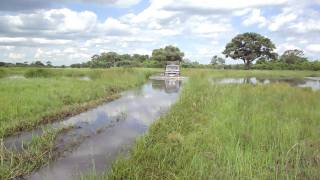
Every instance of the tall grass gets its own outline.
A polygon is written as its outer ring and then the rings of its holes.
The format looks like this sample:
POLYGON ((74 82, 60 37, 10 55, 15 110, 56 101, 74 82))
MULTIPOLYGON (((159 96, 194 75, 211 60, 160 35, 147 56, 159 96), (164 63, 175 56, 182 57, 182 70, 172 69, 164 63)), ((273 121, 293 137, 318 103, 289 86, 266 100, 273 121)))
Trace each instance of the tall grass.
POLYGON ((0 69, 0 78, 7 76, 6 75, 6 71, 4 69, 0 69))
MULTIPOLYGON (((269 73, 286 76, 285 72, 245 72, 229 71, 225 72, 195 71, 189 71, 190 79, 184 88, 180 99, 172 108, 169 113, 152 125, 147 135, 138 140, 131 153, 129 158, 121 158, 115 162, 109 175, 101 176, 90 175, 87 179, 217 179, 316 179, 320 177, 320 143, 319 139, 320 135, 319 119, 320 115, 320 92, 314 92, 309 89, 302 89, 291 87, 285 84, 276 84, 268 86, 240 85, 216 85, 208 83, 208 79, 213 76, 244 75, 248 74, 258 76, 262 74, 270 75, 269 73)), ((294 73, 298 77, 305 76, 304 72, 294 73)))
POLYGON ((43 135, 38 137, 34 137, 30 142, 24 144, 24 148, 20 151, 8 149, 2 144, 0 144, 0 179, 19 179, 19 178, 23 179, 25 175, 31 172, 35 169, 40 168, 41 166, 54 158, 54 146, 55 140, 57 133, 61 130, 52 130, 46 129, 43 135))
POLYGON ((24 76, 28 78, 38 78, 47 77, 51 77, 53 74, 48 71, 49 70, 43 69, 31 69, 27 71, 24 76))
MULTIPOLYGON (((104 101, 115 97, 119 92, 129 88, 143 83, 154 70, 136 69, 124 69, 120 68, 114 69, 98 69, 94 70, 88 69, 39 69, 30 68, 23 70, 27 77, 36 77, 38 78, 18 79, 0 79, 0 138, 11 134, 20 130, 34 127, 41 123, 64 118, 66 116, 85 110, 89 107, 92 107, 104 101), (78 77, 89 76, 92 80, 84 81, 78 77)), ((18 72, 23 73, 22 69, 13 69, 14 73, 18 72)))

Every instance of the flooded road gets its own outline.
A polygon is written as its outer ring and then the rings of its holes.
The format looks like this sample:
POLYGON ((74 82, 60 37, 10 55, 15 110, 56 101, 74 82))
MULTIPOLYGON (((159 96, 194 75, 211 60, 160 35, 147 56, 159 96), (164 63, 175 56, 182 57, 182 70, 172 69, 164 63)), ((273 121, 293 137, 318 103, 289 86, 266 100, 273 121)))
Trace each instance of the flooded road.
POLYGON ((257 85, 255 84, 265 85, 273 83, 285 83, 290 85, 294 87, 309 88, 310 88, 315 91, 320 90, 320 78, 318 77, 306 77, 302 79, 290 78, 267 78, 249 77, 245 77, 243 78, 216 78, 212 79, 213 84, 214 83, 221 84, 250 84, 257 85))
MULTIPOLYGON (((58 128, 65 127, 72 127, 71 129, 59 137, 57 141, 58 146, 64 146, 71 145, 70 150, 65 152, 56 160, 38 171, 31 174, 27 179, 46 179, 50 180, 65 179, 78 179, 79 175, 88 173, 94 169, 97 173, 102 172, 109 168, 118 155, 122 154, 127 152, 138 136, 143 134, 154 120, 158 119, 161 115, 166 112, 171 105, 177 100, 182 82, 178 80, 152 80, 140 87, 130 91, 124 92, 119 99, 104 104, 96 108, 59 122, 49 125, 49 126, 58 128), (74 149, 72 144, 78 144, 74 149)), ((33 135, 41 134, 41 130, 33 130, 35 131, 23 134, 18 137, 12 137, 6 141, 6 145, 18 145, 23 140, 25 141, 33 135)))

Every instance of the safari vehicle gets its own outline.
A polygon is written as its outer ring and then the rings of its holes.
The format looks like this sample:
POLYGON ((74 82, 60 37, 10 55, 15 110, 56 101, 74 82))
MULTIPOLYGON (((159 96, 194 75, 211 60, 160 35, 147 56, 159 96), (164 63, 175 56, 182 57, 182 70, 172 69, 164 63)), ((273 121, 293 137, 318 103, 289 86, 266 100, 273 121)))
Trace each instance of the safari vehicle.
POLYGON ((166 65, 165 74, 164 72, 165 76, 174 77, 180 76, 180 69, 179 65, 173 64, 168 64, 170 65, 166 65))

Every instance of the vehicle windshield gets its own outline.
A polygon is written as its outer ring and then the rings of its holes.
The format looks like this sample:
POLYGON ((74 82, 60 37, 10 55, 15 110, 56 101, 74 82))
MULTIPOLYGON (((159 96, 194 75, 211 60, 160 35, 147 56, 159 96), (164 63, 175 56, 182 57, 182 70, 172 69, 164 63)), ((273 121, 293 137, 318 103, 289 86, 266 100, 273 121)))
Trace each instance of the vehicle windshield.
POLYGON ((167 66, 166 69, 169 70, 178 70, 179 68, 179 66, 167 66))

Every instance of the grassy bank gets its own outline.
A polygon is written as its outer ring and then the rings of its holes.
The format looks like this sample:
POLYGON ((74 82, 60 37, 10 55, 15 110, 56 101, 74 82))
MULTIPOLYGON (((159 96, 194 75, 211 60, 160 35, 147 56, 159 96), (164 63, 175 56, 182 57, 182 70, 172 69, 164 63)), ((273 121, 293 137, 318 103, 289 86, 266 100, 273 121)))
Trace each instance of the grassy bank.
POLYGON ((148 134, 138 140, 131 153, 129 158, 121 158, 115 162, 110 173, 104 176, 91 175, 86 179, 218 179, 319 179, 320 159, 320 126, 319 122, 320 112, 320 92, 315 92, 309 89, 295 88, 285 84, 274 84, 266 86, 242 85, 231 84, 227 85, 216 85, 208 82, 209 77, 242 76, 257 76, 261 77, 280 76, 299 77, 316 75, 312 72, 276 71, 225 71, 194 70, 183 72, 191 76, 189 82, 185 85, 180 99, 172 108, 168 114, 164 116, 151 126, 148 134))
POLYGON ((116 97, 119 92, 132 87, 143 83, 154 70, 148 69, 126 69, 122 68, 114 69, 47 69, 25 68, 5 68, 0 70, 5 77, 0 78, 0 137, 4 137, 21 130, 31 128, 49 121, 58 120, 70 115, 78 113, 105 101, 116 97), (18 75, 26 77, 25 79, 21 78, 11 79, 11 75, 18 75))
MULTIPOLYGON (((21 130, 29 129, 43 123, 56 120, 60 120, 67 116, 79 113, 106 101, 117 97, 119 92, 132 87, 142 84, 154 70, 150 69, 70 69, 48 69, 26 68, 5 68, 0 70, 0 139, 21 130)), ((40 136, 33 138, 31 142, 25 143, 22 150, 7 149, 1 140, 0 145, 0 179, 8 179, 23 178, 30 173, 57 157, 59 152, 55 148, 55 139, 61 130, 52 130, 48 129, 40 136)))
POLYGON ((35 169, 40 168, 44 164, 48 163, 51 160, 57 155, 54 148, 55 139, 57 135, 61 130, 52 130, 46 129, 42 136, 38 136, 33 138, 30 142, 24 144, 23 150, 19 151, 8 149, 2 144, 3 142, 0 143, 0 179, 15 179, 24 178, 24 176, 30 173, 35 169))

